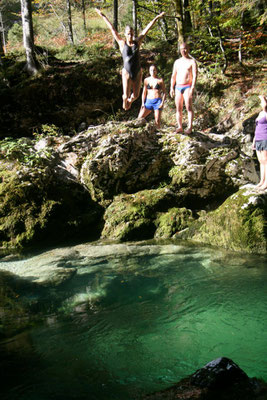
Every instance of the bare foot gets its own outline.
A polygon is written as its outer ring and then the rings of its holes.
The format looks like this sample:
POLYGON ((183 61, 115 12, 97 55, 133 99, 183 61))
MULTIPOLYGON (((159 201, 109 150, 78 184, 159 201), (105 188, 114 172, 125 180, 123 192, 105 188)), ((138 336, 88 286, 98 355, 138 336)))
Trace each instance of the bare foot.
POLYGON ((126 101, 126 106, 125 110, 129 110, 131 107, 131 101, 130 103, 128 98, 126 101))
POLYGON ((176 129, 176 133, 182 133, 183 132, 183 128, 179 127, 176 129))
POLYGON ((261 188, 261 187, 263 184, 263 182, 259 182, 256 186, 256 188, 261 188))
POLYGON ((124 99, 124 95, 123 98, 123 106, 122 106, 124 110, 125 110, 129 109, 127 107, 128 101, 126 97, 124 99))
POLYGON ((183 132, 186 134, 191 134, 192 132, 192 128, 188 128, 183 132))
POLYGON ((266 184, 265 186, 262 186, 258 189, 261 191, 265 191, 267 188, 266 184))

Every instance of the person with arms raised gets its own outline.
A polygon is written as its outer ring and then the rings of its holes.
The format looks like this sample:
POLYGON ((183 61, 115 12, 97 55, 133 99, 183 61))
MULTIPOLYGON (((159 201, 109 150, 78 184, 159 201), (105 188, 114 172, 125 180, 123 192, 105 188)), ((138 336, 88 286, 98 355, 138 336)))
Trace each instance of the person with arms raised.
POLYGON ((148 32, 153 26, 159 18, 163 17, 164 12, 158 15, 145 27, 137 38, 134 37, 134 32, 132 27, 126 25, 125 32, 125 39, 123 39, 105 15, 100 10, 96 8, 96 12, 101 16, 111 31, 114 38, 118 44, 123 60, 122 78, 123 92, 123 107, 125 110, 129 110, 133 102, 139 97, 142 79, 142 71, 140 61, 140 56, 139 52, 141 44, 148 32))

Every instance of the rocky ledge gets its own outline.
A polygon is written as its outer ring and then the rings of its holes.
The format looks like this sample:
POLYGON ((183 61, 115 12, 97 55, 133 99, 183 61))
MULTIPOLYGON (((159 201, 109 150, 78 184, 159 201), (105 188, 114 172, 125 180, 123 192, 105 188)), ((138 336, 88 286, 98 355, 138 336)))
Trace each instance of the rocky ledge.
POLYGON ((208 134, 194 132, 190 135, 177 135, 172 127, 156 130, 153 124, 138 120, 126 122, 110 122, 104 125, 92 126, 73 137, 45 137, 33 140, 26 138, 13 141, 12 146, 6 142, 1 141, 0 162, 0 239, 2 249, 15 250, 63 242, 104 238, 122 241, 153 238, 172 238, 176 240, 191 240, 239 251, 266 254, 266 231, 267 193, 256 190, 258 164, 243 133, 234 131, 224 135, 208 134))

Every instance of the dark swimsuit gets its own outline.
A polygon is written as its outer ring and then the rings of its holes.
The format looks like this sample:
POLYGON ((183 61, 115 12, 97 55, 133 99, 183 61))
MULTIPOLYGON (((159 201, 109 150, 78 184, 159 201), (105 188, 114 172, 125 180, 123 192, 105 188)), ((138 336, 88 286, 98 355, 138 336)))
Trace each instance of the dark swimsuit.
POLYGON ((147 89, 150 90, 151 89, 155 89, 159 90, 161 87, 161 85, 157 83, 155 86, 156 87, 151 87, 149 83, 147 85, 147 89))
POLYGON ((122 53, 123 61, 123 65, 126 70, 129 74, 131 79, 135 79, 141 68, 140 63, 139 47, 137 43, 138 42, 134 42, 133 46, 128 46, 126 42, 125 43, 122 53))

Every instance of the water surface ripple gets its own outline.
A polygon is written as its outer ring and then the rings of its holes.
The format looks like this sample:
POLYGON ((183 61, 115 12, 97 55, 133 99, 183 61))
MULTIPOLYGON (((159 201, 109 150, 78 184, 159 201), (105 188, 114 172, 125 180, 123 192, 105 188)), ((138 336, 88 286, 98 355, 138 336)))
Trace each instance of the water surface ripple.
POLYGON ((1 374, 5 379, 0 391, 2 400, 93 399, 103 400, 136 399, 142 394, 155 391, 171 385, 211 360, 221 356, 232 358, 249 375, 267 380, 266 350, 267 334, 267 299, 266 292, 267 270, 266 258, 259 256, 249 256, 193 246, 180 246, 172 244, 99 244, 81 245, 68 249, 56 249, 21 260, 2 260, 0 264, 0 307, 1 324, 0 329, 1 374))

